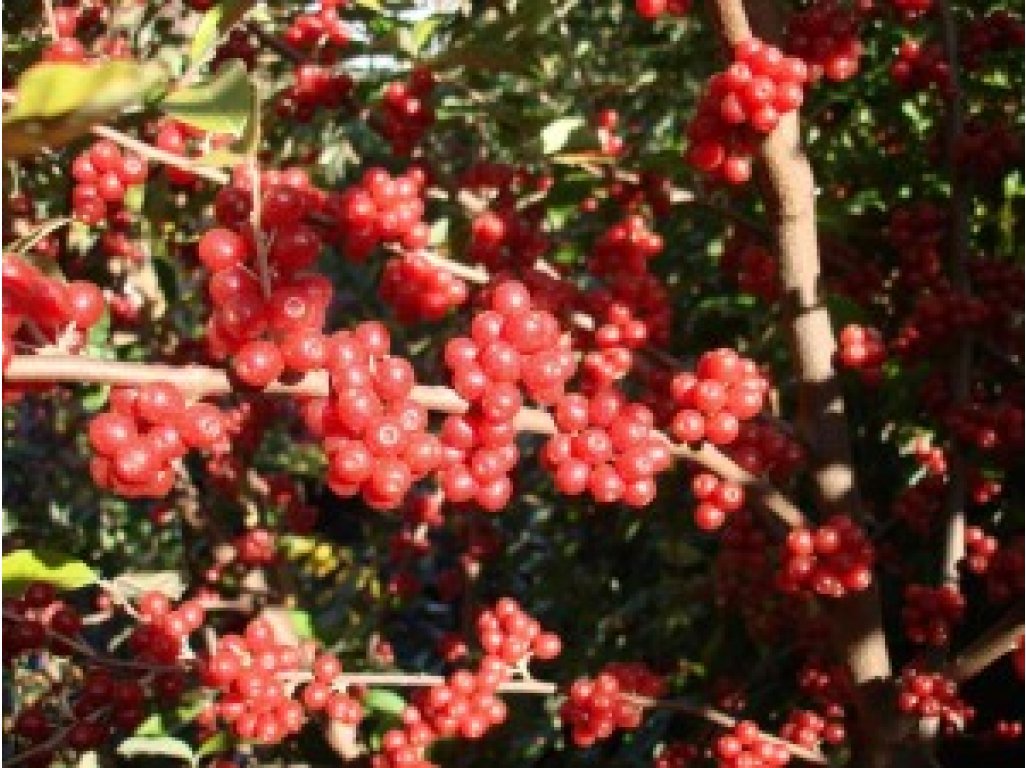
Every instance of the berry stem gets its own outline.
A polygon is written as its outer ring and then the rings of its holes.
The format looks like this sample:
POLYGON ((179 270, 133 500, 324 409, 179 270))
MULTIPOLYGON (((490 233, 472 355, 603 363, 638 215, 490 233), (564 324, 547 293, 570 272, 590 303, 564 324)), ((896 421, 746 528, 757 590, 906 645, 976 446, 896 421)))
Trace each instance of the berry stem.
MULTIPOLYGON (((219 369, 193 365, 177 366, 103 360, 84 356, 56 355, 17 355, 12 358, 4 375, 5 381, 29 383, 103 383, 119 386, 134 386, 171 381, 188 397, 195 399, 232 393, 233 387, 226 372, 219 369)), ((800 527, 806 523, 804 515, 796 505, 767 481, 748 472, 709 443, 696 448, 671 442, 665 435, 675 458, 693 462, 744 486, 751 499, 772 518, 787 528, 800 527)), ((452 390, 444 386, 417 385, 412 392, 412 399, 428 409, 446 413, 462 413, 469 406, 452 390)), ((264 390, 267 394, 315 397, 325 397, 329 391, 327 374, 316 371, 293 383, 274 382, 264 390)), ((551 416, 543 410, 522 408, 515 421, 518 430, 540 434, 553 434, 556 430, 551 416)))
POLYGON ((98 720, 110 713, 111 707, 107 706, 97 709, 78 720, 75 720, 54 734, 48 739, 10 757, 2 762, 2 768, 10 768, 30 761, 34 758, 52 751, 60 747, 74 728, 81 722, 98 720))
MULTIPOLYGON (((97 653, 94 649, 85 643, 75 638, 53 630, 48 627, 44 627, 46 636, 63 644, 73 649, 93 663, 98 665, 153 672, 163 672, 178 669, 180 665, 164 665, 118 658, 97 653)), ((29 621, 26 617, 11 611, 4 610, 2 614, 3 619, 15 622, 22 623, 29 621)))

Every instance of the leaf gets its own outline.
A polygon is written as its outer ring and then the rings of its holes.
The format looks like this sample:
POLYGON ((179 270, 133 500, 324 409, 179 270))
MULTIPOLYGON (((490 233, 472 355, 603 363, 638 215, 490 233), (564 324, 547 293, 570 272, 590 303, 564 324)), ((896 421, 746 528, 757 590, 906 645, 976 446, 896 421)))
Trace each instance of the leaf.
POLYGON ((33 154, 45 147, 58 147, 87 132, 91 126, 102 121, 127 107, 141 103, 145 95, 167 80, 167 69, 156 62, 142 63, 118 60, 94 64, 43 63, 33 66, 22 75, 17 86, 17 101, 3 117, 4 133, 3 150, 4 156, 17 157, 33 154))
POLYGON ((133 735, 139 737, 159 737, 165 735, 169 729, 163 714, 159 712, 155 712, 146 717, 136 728, 133 735))
POLYGON ((195 754, 196 759, 228 751, 231 749, 232 743, 228 735, 225 731, 220 731, 204 741, 197 750, 195 754))
POLYGON ((558 118, 541 130, 540 136, 542 153, 546 155, 554 154, 566 146, 572 133, 586 124, 584 118, 579 116, 558 118))
POLYGON ((172 92, 159 104, 165 113, 177 120, 204 131, 241 136, 247 127, 254 101, 254 89, 244 65, 239 60, 232 60, 219 70, 214 79, 206 83, 172 92))
POLYGON ((109 399, 111 388, 109 384, 100 384, 89 387, 85 393, 81 398, 81 405, 84 411, 88 413, 96 413, 105 407, 109 399))
POLYGON ((354 5, 360 6, 377 13, 382 13, 384 9, 379 0, 354 0, 354 5))
POLYGON ((415 58, 430 40, 441 23, 442 19, 436 16, 431 16, 418 21, 414 26, 410 34, 410 49, 408 53, 415 58))
POLYGON ((316 637, 316 632, 314 627, 313 618, 309 612, 296 609, 291 609, 289 612, 289 617, 296 634, 303 639, 312 639, 316 637))
POLYGON ((401 715, 407 705, 406 701, 400 696, 391 690, 383 689, 369 689, 362 700, 362 702, 368 709, 395 716, 401 715))
POLYGON ((134 736, 126 739, 118 746, 117 753, 124 757, 130 758, 142 756, 155 756, 177 758, 193 764, 195 756, 189 744, 179 739, 167 736, 149 737, 134 736))
POLYGON ((189 59, 193 65, 204 59, 210 51, 235 23, 241 19, 253 4, 253 0, 222 0, 207 11, 197 28, 190 48, 189 59))
POLYGON ((2 556, 2 583, 4 596, 17 596, 33 581, 42 581, 52 584, 59 590, 74 590, 96 582, 98 577, 85 563, 53 551, 24 549, 2 556))

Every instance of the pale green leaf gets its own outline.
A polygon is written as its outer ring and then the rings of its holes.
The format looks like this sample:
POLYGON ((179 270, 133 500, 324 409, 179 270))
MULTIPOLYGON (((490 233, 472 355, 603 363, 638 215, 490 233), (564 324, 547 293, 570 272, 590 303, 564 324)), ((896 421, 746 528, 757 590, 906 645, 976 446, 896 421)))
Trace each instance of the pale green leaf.
POLYGON ((124 757, 130 758, 146 756, 166 757, 180 759, 191 764, 194 760, 194 754, 189 744, 182 740, 167 736, 152 737, 134 736, 126 739, 118 746, 117 753, 124 757))
POLYGON ((130 106, 140 104, 148 93, 167 81, 167 71, 161 64, 117 60, 93 64, 42 63, 29 68, 18 81, 16 102, 3 117, 4 132, 3 149, 4 156, 17 157, 33 154, 45 147, 60 147, 87 132, 92 125, 102 122, 130 106))
POLYGON ((96 582, 97 576, 85 563, 62 554, 44 550, 34 550, 22 549, 3 556, 2 565, 2 583, 4 596, 17 596, 33 581, 48 582, 60 590, 74 590, 96 582))
POLYGON ((189 59, 193 64, 203 60, 218 42, 237 21, 242 18, 253 4, 253 0, 222 0, 207 11, 197 28, 190 49, 189 59))
POLYGON ((548 155, 558 152, 566 146, 572 133, 585 125, 584 117, 574 116, 557 119, 541 130, 540 136, 542 153, 548 155))
POLYGON ((224 65, 213 80, 206 83, 172 92, 160 104, 161 109, 176 120, 208 132, 241 136, 249 123, 254 100, 254 89, 243 63, 236 59, 224 65))
POLYGON ((406 701, 400 696, 391 690, 383 689, 369 689, 362 700, 362 704, 368 709, 396 716, 401 715, 407 705, 406 701))

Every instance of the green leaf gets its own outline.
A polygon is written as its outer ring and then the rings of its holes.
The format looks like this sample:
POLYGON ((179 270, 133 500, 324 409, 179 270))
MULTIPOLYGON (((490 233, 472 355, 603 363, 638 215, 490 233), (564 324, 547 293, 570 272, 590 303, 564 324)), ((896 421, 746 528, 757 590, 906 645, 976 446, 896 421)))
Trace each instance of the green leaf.
POLYGON ((140 104, 147 93, 166 82, 167 70, 156 62, 145 63, 117 60, 95 64, 43 63, 33 66, 24 73, 17 84, 17 101, 3 117, 4 133, 3 150, 4 156, 17 157, 32 154, 45 147, 60 147, 86 132, 89 128, 129 106, 140 104))
POLYGON ((363 705, 371 710, 395 716, 401 715, 407 705, 406 701, 400 696, 391 690, 383 689, 369 689, 362 700, 363 705))
POLYGON ((414 26, 410 34, 410 48, 408 52, 410 55, 416 57, 432 37, 442 21, 441 17, 433 16, 418 21, 414 26))
POLYGON ((109 384, 91 385, 81 397, 81 405, 84 411, 88 413, 96 413, 105 407, 109 399, 111 388, 109 384))
POLYGON ((162 713, 158 712, 151 714, 142 721, 136 728, 133 735, 139 737, 158 737, 166 735, 169 729, 164 717, 162 713))
POLYGON ((354 0, 354 4, 375 12, 378 13, 382 13, 384 9, 380 1, 381 0, 354 0))
POLYGON ((303 639, 312 639, 316 637, 316 632, 314 627, 313 618, 309 612, 296 609, 291 609, 289 612, 289 617, 293 628, 298 636, 303 639))
POLYGON ((144 756, 154 756, 176 758, 193 764, 195 756, 189 744, 182 740, 168 736, 152 737, 133 736, 126 739, 118 746, 117 753, 124 757, 130 758, 144 756))
POLYGON ((24 549, 2 556, 2 583, 4 596, 18 596, 32 581, 43 581, 53 585, 60 590, 73 590, 96 582, 98 577, 85 563, 53 551, 24 549))
POLYGON ((566 146, 572 133, 586 124, 584 118, 579 116, 558 118, 541 130, 540 136, 542 153, 548 156, 557 152, 566 146))
POLYGON ((214 80, 207 83, 175 91, 170 94, 161 102, 160 107, 170 116, 182 122, 205 131, 241 136, 247 127, 254 101, 254 90, 243 62, 233 60, 220 69, 214 80))
POLYGON ((241 19, 253 4, 253 0, 222 0, 207 11, 197 28, 190 49, 189 59, 194 66, 197 62, 202 61, 234 24, 241 19))
POLYGON ((197 750, 195 754, 195 758, 200 758, 229 751, 232 746, 232 742, 226 731, 220 731, 204 741, 197 750))

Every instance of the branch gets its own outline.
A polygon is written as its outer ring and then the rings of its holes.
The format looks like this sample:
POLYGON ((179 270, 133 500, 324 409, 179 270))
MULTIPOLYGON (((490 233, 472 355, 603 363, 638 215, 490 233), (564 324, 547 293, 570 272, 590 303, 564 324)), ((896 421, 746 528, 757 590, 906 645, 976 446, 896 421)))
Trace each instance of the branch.
MULTIPOLYGON (((969 244, 969 197, 957 160, 957 147, 964 128, 964 109, 959 67, 957 26, 950 0, 939 0, 938 7, 944 48, 948 66, 950 90, 948 94, 944 132, 945 160, 950 180, 951 250, 949 261, 949 276, 956 292, 968 295, 970 291, 967 267, 969 244)), ((946 525, 941 577, 948 583, 957 583, 959 579, 958 563, 965 557, 965 507, 967 480, 966 458, 956 444, 949 466, 949 480, 944 503, 946 525)), ((969 397, 972 356, 971 339, 966 331, 958 334, 950 365, 949 384, 953 402, 956 406, 964 403, 969 397)))
MULTIPOLYGON (((76 384, 97 383, 118 386, 134 386, 172 381, 188 397, 194 399, 229 394, 235 390, 225 370, 195 365, 177 366, 103 360, 84 356, 56 355, 19 355, 12 358, 4 375, 4 380, 11 383, 65 383, 76 384)), ((674 443, 660 432, 676 458, 691 461, 745 487, 747 498, 786 527, 802 526, 806 521, 800 509, 767 481, 745 470, 711 444, 705 444, 698 448, 674 443)), ((430 410, 447 413, 462 413, 469 407, 453 390, 441 386, 417 385, 412 392, 411 399, 430 410)), ((309 374, 294 382, 274 382, 263 391, 268 394, 307 397, 325 397, 330 393, 327 373, 321 371, 309 374)), ((556 430, 552 417, 544 410, 523 408, 515 420, 518 431, 552 435, 556 430)))
MULTIPOLYGON (((344 673, 332 680, 332 687, 337 690, 344 690, 351 685, 398 687, 426 687, 444 684, 446 679, 439 675, 392 673, 344 673)), ((623 699, 642 708, 671 710, 698 717, 725 729, 733 728, 738 720, 715 708, 698 705, 684 699, 660 699, 630 694, 624 694, 623 699)), ((560 691, 558 685, 552 682, 532 679, 518 679, 503 683, 497 688, 497 693, 554 696, 560 691)), ((812 750, 764 732, 764 738, 786 747, 791 754, 810 763, 826 765, 828 760, 817 750, 812 750)), ((313 678, 306 672, 287 676, 289 681, 298 684, 313 678)))
POLYGON ((18 753, 3 761, 2 768, 8 768, 25 763, 35 757, 43 755, 60 747, 74 728, 80 722, 98 720, 111 712, 111 706, 104 706, 86 715, 81 719, 72 721, 65 727, 54 734, 50 738, 31 747, 23 752, 18 753))
MULTIPOLYGON (((59 642, 72 649, 96 665, 133 669, 139 671, 162 672, 181 669, 183 665, 168 665, 121 659, 116 657, 103 655, 82 641, 44 626, 45 635, 52 640, 59 642)), ((30 620, 12 611, 4 610, 2 614, 2 619, 22 623, 30 620)))
POLYGON ((956 683, 962 683, 974 677, 996 661, 1014 650, 1024 633, 1023 611, 1022 606, 1017 606, 1000 619, 961 652, 956 657, 949 666, 948 674, 956 683))
MULTIPOLYGON (((836 343, 829 313, 819 293, 821 272, 817 238, 813 172, 801 145, 798 111, 785 115, 775 130, 764 140, 759 154, 765 175, 762 189, 780 257, 781 282, 785 292, 785 313, 799 388, 799 428, 809 446, 812 472, 820 509, 824 515, 841 514, 857 519, 861 517, 843 398, 833 361, 836 343)), ((871 589, 843 601, 838 612, 850 627, 840 629, 856 684, 891 676, 877 594, 871 589)), ((731 47, 753 36, 743 0, 714 0, 712 5, 726 41, 731 47)), ((759 22, 761 37, 774 39, 781 29, 769 2, 752 0, 748 6, 759 22)))

